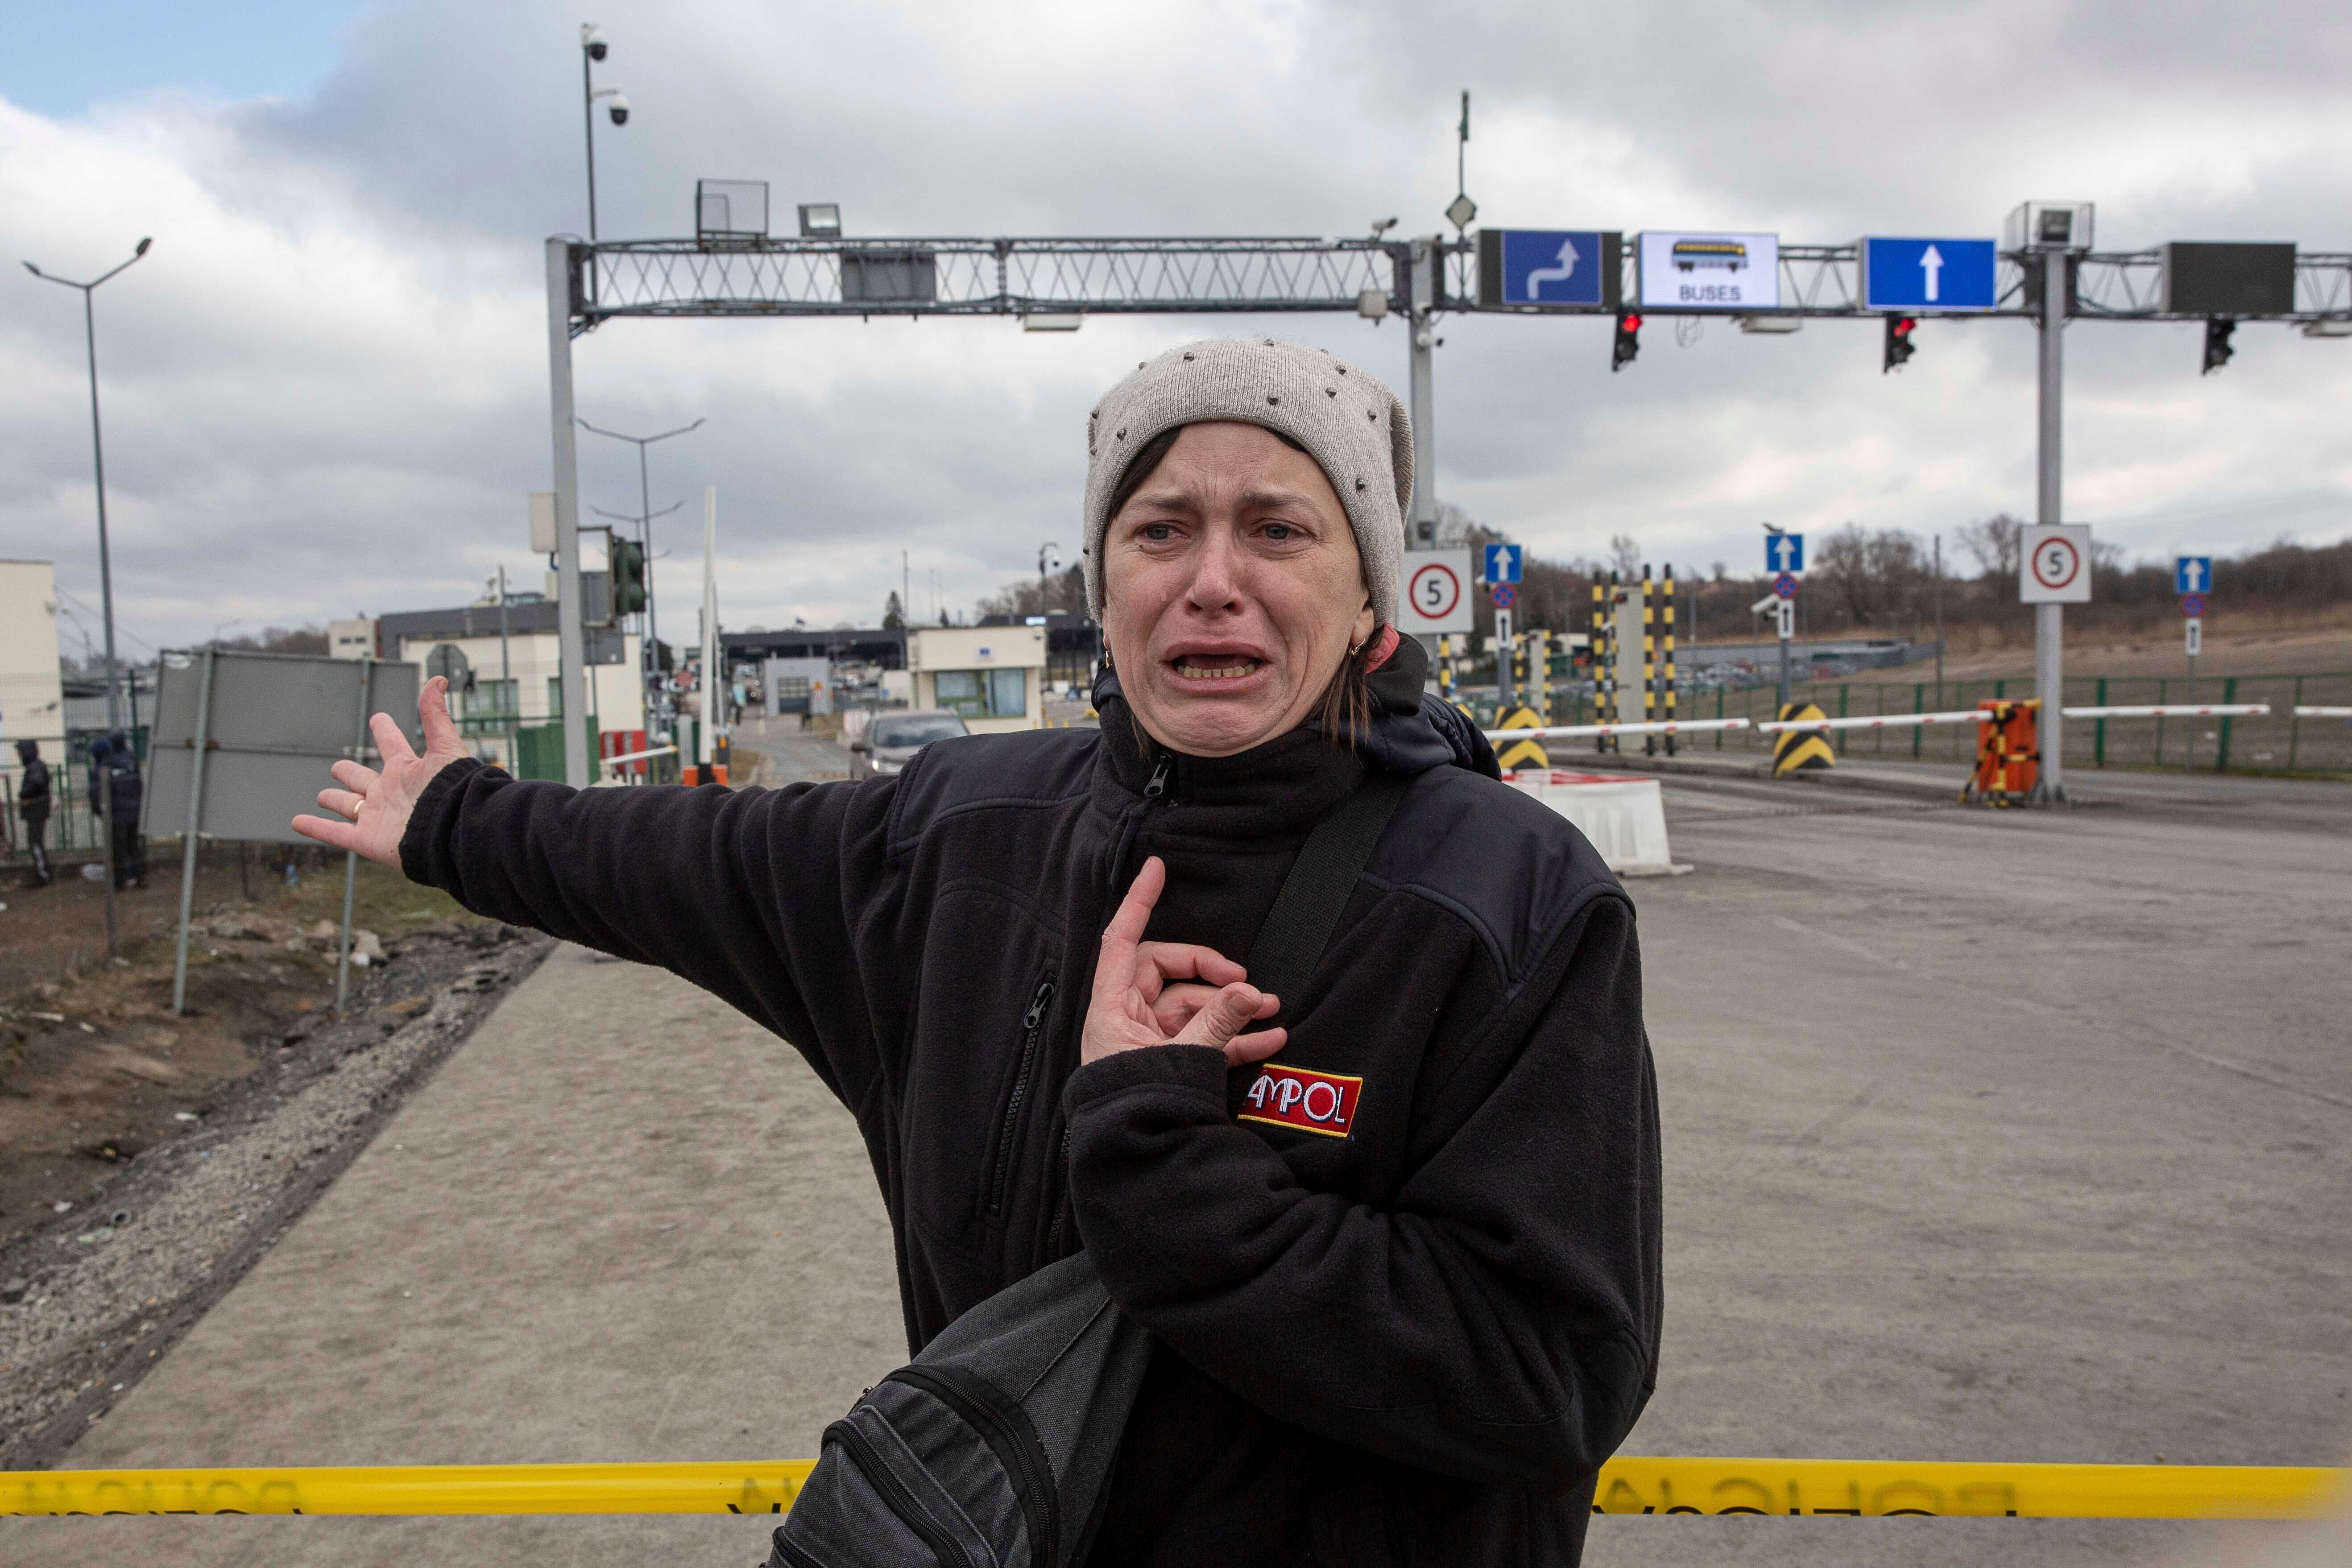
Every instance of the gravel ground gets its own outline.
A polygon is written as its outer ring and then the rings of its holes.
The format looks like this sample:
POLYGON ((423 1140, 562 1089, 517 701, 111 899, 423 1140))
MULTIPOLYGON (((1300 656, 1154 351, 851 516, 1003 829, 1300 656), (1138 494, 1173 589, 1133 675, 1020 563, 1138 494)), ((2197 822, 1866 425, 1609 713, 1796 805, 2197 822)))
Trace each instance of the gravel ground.
POLYGON ((392 1111, 446 1058, 512 986, 539 965, 553 943, 511 928, 484 925, 430 928, 386 945, 386 963, 369 971, 344 1017, 323 1015, 295 1026, 268 1062, 207 1110, 197 1131, 139 1156, 68 1212, 0 1245, 0 1468, 38 1468, 52 1463, 266 1252, 362 1150, 392 1111))

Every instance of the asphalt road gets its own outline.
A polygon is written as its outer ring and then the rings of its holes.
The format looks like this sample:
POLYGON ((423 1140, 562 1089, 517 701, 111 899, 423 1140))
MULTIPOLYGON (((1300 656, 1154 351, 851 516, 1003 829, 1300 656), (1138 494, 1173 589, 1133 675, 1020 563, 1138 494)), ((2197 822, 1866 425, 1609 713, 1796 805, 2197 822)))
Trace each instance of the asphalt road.
MULTIPOLYGON (((1662 1384, 1629 1448, 1641 1453, 2209 1463, 2338 1463, 2352 1432, 2352 795, 2274 813, 2220 804, 2121 804, 2062 813, 1966 811, 1918 797, 1727 779, 1670 781, 1675 852, 1696 874, 1636 884, 1666 1133, 1669 1300, 1662 1384)), ((852 1128, 789 1050, 678 983, 564 950, 519 991, 295 1231, 67 1460, 76 1466, 770 1457, 812 1453, 820 1426, 902 1353, 887 1230, 852 1128)), ((593 1563, 756 1561, 761 1531, 746 1521, 681 1518, 625 1521, 7 1521, 10 1563, 593 1563)), ((2154 1561, 2202 1540, 2203 1527, 2008 1521, 1596 1520, 1591 1564, 2071 1564, 2154 1561)))

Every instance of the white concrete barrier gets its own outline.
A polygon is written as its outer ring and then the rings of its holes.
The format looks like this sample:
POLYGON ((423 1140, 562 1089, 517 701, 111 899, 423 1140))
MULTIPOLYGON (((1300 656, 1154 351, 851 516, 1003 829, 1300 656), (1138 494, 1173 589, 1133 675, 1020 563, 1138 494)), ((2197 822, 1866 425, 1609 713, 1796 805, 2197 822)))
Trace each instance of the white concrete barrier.
POLYGON ((1661 783, 1654 778, 1586 773, 1559 769, 1523 769, 1505 776, 1507 784, 1536 797, 1574 824, 1594 846, 1613 872, 1628 877, 1685 874, 1692 868, 1673 862, 1664 817, 1661 783))

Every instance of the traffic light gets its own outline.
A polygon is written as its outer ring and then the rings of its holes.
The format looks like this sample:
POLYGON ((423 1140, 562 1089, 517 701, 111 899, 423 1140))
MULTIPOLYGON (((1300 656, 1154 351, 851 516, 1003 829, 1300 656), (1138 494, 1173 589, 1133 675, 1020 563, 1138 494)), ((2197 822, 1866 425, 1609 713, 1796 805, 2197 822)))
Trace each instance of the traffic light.
POLYGON ((615 538, 611 544, 610 560, 614 612, 615 616, 636 613, 644 609, 646 603, 646 563, 643 548, 635 542, 615 538))
POLYGON ((1916 319, 1910 316, 1889 316, 1885 318, 1883 365, 1883 374, 1897 370, 1916 353, 1916 344, 1911 338, 1916 325, 1916 319))
POLYGON ((2217 317, 2207 320, 2200 374, 2210 374, 2224 365, 2232 356, 2231 338, 2237 322, 2232 319, 2217 317))
POLYGON ((1616 318, 1612 363, 1612 374, 1636 358, 1639 351, 1638 334, 1642 325, 1642 317, 1636 313, 1620 313, 1616 318))

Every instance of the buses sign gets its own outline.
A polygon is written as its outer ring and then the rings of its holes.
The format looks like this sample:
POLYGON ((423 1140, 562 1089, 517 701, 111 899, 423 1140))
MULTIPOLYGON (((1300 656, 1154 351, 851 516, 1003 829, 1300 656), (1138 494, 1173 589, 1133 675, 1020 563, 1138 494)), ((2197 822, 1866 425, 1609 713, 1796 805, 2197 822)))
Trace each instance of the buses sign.
POLYGON ((1664 310, 1713 310, 1748 311, 1777 309, 1779 302, 1779 252, 1776 234, 1645 232, 1638 237, 1639 296, 1643 308, 1664 310))

